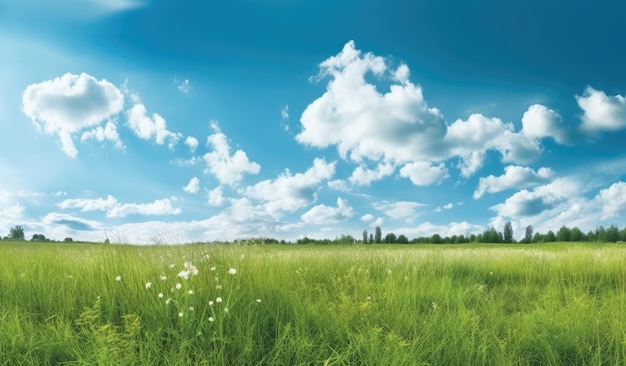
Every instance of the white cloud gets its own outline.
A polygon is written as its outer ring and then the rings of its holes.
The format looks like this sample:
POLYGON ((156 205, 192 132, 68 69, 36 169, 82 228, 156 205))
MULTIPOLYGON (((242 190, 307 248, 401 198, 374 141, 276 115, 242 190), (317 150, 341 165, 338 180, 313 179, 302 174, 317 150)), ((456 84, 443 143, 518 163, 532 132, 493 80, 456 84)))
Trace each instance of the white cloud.
POLYGON ((441 163, 437 165, 432 165, 428 162, 415 162, 407 164, 400 169, 400 176, 409 178, 413 184, 420 186, 426 186, 441 182, 446 179, 449 175, 444 163, 441 163))
POLYGON ((542 105, 536 104, 529 107, 522 117, 522 123, 523 127, 521 133, 524 135, 535 138, 552 137, 558 144, 566 144, 571 142, 571 136, 563 122, 562 117, 556 112, 542 105))
POLYGON ((321 159, 315 159, 312 167, 308 169, 305 173, 298 173, 293 175, 287 170, 274 180, 265 180, 245 189, 245 195, 251 198, 263 201, 265 202, 264 206, 270 213, 275 214, 286 211, 291 212, 306 206, 316 201, 321 181, 331 179, 335 172, 335 162, 329 163, 321 159))
POLYGON ((131 109, 126 112, 129 126, 136 135, 142 139, 149 140, 154 139, 157 144, 162 145, 168 140, 168 147, 171 151, 179 141, 181 134, 172 132, 167 129, 167 125, 165 119, 157 113, 153 113, 153 116, 148 116, 145 105, 137 101, 137 96, 132 97, 136 102, 131 109))
POLYGON ((435 211, 436 212, 442 212, 444 210, 448 210, 453 208, 454 206, 454 204, 453 203, 449 203, 442 206, 436 208, 435 211))
MULTIPOLYGON (((335 146, 343 159, 361 163, 364 159, 398 165, 424 162, 439 163, 454 157, 461 157, 460 171, 466 177, 475 173, 481 166, 487 150, 497 150, 502 156, 502 161, 526 164, 538 157, 543 151, 538 139, 516 132, 512 123, 505 123, 497 118, 488 118, 479 114, 472 114, 466 122, 460 119, 448 126, 439 110, 428 106, 423 96, 421 87, 409 81, 410 70, 403 63, 395 70, 390 70, 386 59, 369 53, 362 54, 352 41, 346 43, 342 51, 321 63, 318 78, 330 77, 325 93, 306 107, 300 119, 302 130, 295 138, 299 143, 320 148, 335 146), (380 93, 374 84, 368 82, 365 77, 371 75, 392 83, 388 91, 380 93)), ((416 175, 410 164, 405 170, 405 176, 412 176, 420 184, 431 184, 445 176, 442 166, 431 166, 431 177, 425 180, 416 175)))
POLYGON ((300 143, 321 148, 336 145, 343 159, 348 157, 358 162, 365 158, 375 161, 404 162, 415 160, 427 160, 440 149, 437 144, 445 134, 445 123, 439 110, 428 107, 423 97, 421 88, 408 81, 404 84, 394 84, 386 94, 380 94, 373 85, 366 82, 365 75, 370 72, 379 77, 383 77, 387 68, 384 58, 368 53, 362 56, 360 51, 356 49, 353 41, 347 43, 338 55, 331 57, 320 64, 320 77, 330 76, 332 78, 325 93, 306 108, 301 117, 302 132, 295 137, 300 143))
POLYGON ((82 198, 76 199, 68 199, 56 204, 62 209, 79 209, 83 212, 96 211, 105 211, 108 218, 122 218, 132 214, 137 214, 146 216, 155 215, 177 215, 183 212, 180 208, 175 208, 171 205, 171 201, 167 199, 156 200, 151 203, 141 204, 131 203, 121 204, 114 196, 110 195, 105 199, 100 198, 94 199, 86 199, 82 198))
POLYGON ((190 179, 189 183, 185 186, 183 188, 184 191, 190 193, 194 194, 198 193, 200 188, 199 186, 200 180, 196 177, 194 177, 190 179))
POLYGON ((468 177, 472 175, 482 166, 486 150, 494 149, 502 153, 502 162, 528 163, 537 158, 542 152, 542 147, 536 139, 515 132, 512 123, 505 123, 498 118, 489 118, 479 114, 471 114, 467 121, 457 120, 449 126, 445 140, 450 148, 449 156, 459 156, 462 160, 459 167, 463 176, 468 177))
POLYGON ((56 237, 59 239, 65 237, 70 236, 72 232, 91 231, 97 230, 102 228, 101 224, 97 222, 72 215, 62 213, 52 212, 46 215, 41 221, 41 224, 45 227, 49 237, 56 237), (68 229, 60 228, 64 227, 68 229))
POLYGON ((346 181, 344 180, 331 180, 333 181, 328 181, 328 183, 327 184, 329 188, 334 189, 339 191, 348 192, 350 191, 350 187, 346 181))
POLYGON ((600 202, 602 206, 602 212, 601 216, 603 220, 615 217, 625 212, 626 212, 626 183, 620 181, 611 185, 609 188, 601 190, 595 199, 600 202))
POLYGON ((196 150, 199 145, 199 141, 195 138, 196 137, 188 136, 185 141, 185 146, 186 144, 192 153, 196 151, 196 150))
MULTIPOLYGON (((22 110, 37 126, 42 127, 48 134, 57 134, 61 142, 63 152, 71 157, 76 157, 79 153, 73 142, 72 135, 86 128, 97 126, 115 116, 122 110, 124 103, 124 98, 119 89, 105 79, 99 80, 85 73, 78 75, 68 73, 63 76, 36 84, 29 85, 25 90, 22 97, 22 110)), ((109 137, 113 137, 111 133, 113 129, 109 126, 109 137)))
POLYGON ((223 191, 221 186, 219 186, 214 189, 208 192, 208 204, 212 206, 220 207, 224 205, 226 202, 226 200, 223 195, 223 191))
POLYGON ((509 189, 524 188, 531 187, 546 182, 554 176, 554 172, 549 168, 543 167, 535 172, 531 168, 511 165, 504 168, 505 174, 498 177, 490 175, 488 177, 480 178, 478 187, 477 188, 473 195, 474 199, 477 199, 481 197, 486 193, 495 193, 509 189))
POLYGON ((416 209, 427 205, 421 203, 408 201, 397 201, 393 202, 387 201, 383 201, 374 205, 377 210, 384 212, 388 216, 394 219, 405 219, 412 220, 418 216, 416 209))
POLYGON ((392 164, 388 163, 381 163, 377 165, 376 170, 371 170, 367 169, 362 166, 358 166, 353 172, 349 179, 352 184, 359 185, 369 185, 371 182, 379 180, 385 177, 390 175, 394 172, 395 168, 392 164))
POLYGON ((185 79, 182 83, 177 86, 179 87, 177 87, 180 92, 186 95, 189 95, 190 91, 190 84, 188 79, 185 79))
POLYGON ((84 132, 81 136, 81 141, 86 141, 92 139, 102 142, 106 140, 112 141, 117 149, 124 149, 125 147, 121 140, 117 130, 117 125, 110 121, 105 124, 105 127, 99 126, 95 128, 84 132))
POLYGON ((515 218, 536 216, 541 214, 545 211, 549 211, 562 206, 568 202, 571 197, 576 197, 581 191, 580 183, 576 180, 572 178, 559 178, 550 183, 537 187, 532 191, 524 189, 507 198, 504 203, 493 206, 491 209, 495 211, 501 216, 515 218))
POLYGON ((212 146, 215 151, 205 154, 203 158, 207 165, 207 171, 211 172, 222 184, 233 185, 241 181, 244 173, 253 174, 259 173, 260 169, 260 165, 254 162, 250 162, 245 152, 241 150, 237 150, 231 157, 230 152, 230 147, 228 143, 226 135, 221 132, 216 121, 211 121, 211 127, 216 132, 208 137, 207 144, 212 146))
POLYGON ((370 214, 364 214, 360 219, 362 222, 367 223, 372 222, 375 218, 376 217, 370 214))
POLYGON ((312 208, 301 216, 302 220, 307 223, 320 224, 324 224, 335 223, 350 218, 354 215, 354 210, 348 205, 347 201, 341 198, 337 198, 337 207, 332 207, 324 205, 318 205, 312 208))
POLYGON ((283 120, 285 120, 289 119, 289 108, 287 104, 281 111, 281 116, 283 120))
POLYGON ((588 86, 582 96, 576 96, 577 103, 584 113, 581 118, 582 120, 581 130, 591 132, 614 131, 626 128, 626 99, 623 95, 608 96, 604 91, 600 91, 588 86))

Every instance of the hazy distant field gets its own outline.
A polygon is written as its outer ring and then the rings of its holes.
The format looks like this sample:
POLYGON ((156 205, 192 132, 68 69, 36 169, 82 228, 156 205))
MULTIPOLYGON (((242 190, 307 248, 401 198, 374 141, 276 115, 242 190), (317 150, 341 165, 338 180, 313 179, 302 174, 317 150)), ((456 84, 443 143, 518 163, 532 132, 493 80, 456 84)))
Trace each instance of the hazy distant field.
POLYGON ((413 246, 409 245, 301 246, 244 246, 204 245, 144 247, 108 245, 1 243, 0 248, 0 365, 258 365, 614 365, 626 363, 626 245, 585 244, 413 246))

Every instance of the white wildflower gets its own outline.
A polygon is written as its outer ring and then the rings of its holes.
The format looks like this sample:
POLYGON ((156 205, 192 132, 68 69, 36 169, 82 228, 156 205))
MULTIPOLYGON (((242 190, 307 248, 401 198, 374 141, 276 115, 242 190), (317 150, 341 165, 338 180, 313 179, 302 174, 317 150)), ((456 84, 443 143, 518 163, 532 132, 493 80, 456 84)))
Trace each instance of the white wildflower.
POLYGON ((236 269, 234 268, 230 268, 228 272, 229 274, 234 275, 237 273, 236 269))
POLYGON ((215 303, 222 303, 222 298, 221 297, 217 297, 215 301, 217 302, 215 303))
POLYGON ((190 295, 194 293, 193 290, 189 289, 191 290, 188 290, 188 294, 190 295))
POLYGON ((215 303, 211 300, 209 301, 208 302, 209 306, 213 306, 214 304, 215 303))
POLYGON ((189 311, 194 311, 194 307, 189 307, 189 311))
POLYGON ((191 273, 189 272, 191 271, 184 270, 178 273, 178 277, 180 277, 186 280, 188 279, 191 273))
POLYGON ((215 265, 214 267, 213 265, 211 268, 210 266, 210 271, 215 271, 216 269, 215 265))
POLYGON ((115 277, 116 282, 117 281, 121 281, 122 278, 121 275, 119 275, 115 277))
POLYGON ((182 288, 182 284, 180 283, 176 283, 175 288, 176 286, 177 291, 178 290, 182 288))
POLYGON ((163 293, 159 293, 158 296, 158 298, 163 298, 164 296, 164 294, 163 293))
POLYGON ((179 312, 178 315, 179 317, 183 317, 184 313, 183 315, 183 312, 179 312))
POLYGON ((256 301, 257 303, 261 303, 263 301, 260 299, 256 299, 256 301))
POLYGON ((209 317, 208 320, 209 322, 213 322, 214 320, 214 318, 213 317, 209 317))
POLYGON ((152 282, 146 282, 145 284, 145 288, 148 289, 150 289, 152 286, 152 282))
POLYGON ((168 279, 167 278, 165 275, 160 275, 160 280, 164 281, 168 279))

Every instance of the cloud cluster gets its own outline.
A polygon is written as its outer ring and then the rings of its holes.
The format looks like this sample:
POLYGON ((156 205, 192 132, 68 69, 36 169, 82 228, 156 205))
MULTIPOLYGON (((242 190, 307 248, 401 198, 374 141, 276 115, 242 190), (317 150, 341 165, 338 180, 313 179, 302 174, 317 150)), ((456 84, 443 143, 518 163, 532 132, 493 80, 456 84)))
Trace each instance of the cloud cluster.
MULTIPOLYGON (((82 130, 99 125, 107 121, 111 121, 124 107, 124 97, 119 89, 105 79, 99 80, 85 73, 78 75, 68 73, 60 77, 51 80, 29 85, 25 90, 22 97, 22 110, 31 120, 49 134, 55 134, 59 137, 64 153, 71 157, 76 157, 78 153, 73 141, 73 134, 82 130)), ((86 132, 85 138, 109 139, 120 145, 115 123, 111 122, 99 131, 86 132)))
POLYGON ((495 193, 510 189, 526 188, 548 182, 554 176, 554 172, 549 168, 543 167, 535 171, 528 167, 509 165, 504 168, 505 174, 498 177, 491 175, 486 177, 480 178, 478 186, 473 195, 474 199, 478 199, 486 193, 495 193))
POLYGON ((82 198, 74 199, 67 199, 57 204, 60 209, 80 209, 81 212, 98 211, 102 211, 106 212, 106 217, 111 218, 122 218, 132 214, 136 214, 145 216, 164 215, 177 215, 182 213, 182 209, 173 207, 170 199, 166 199, 156 200, 150 203, 141 204, 133 203, 120 203, 113 195, 108 195, 106 199, 99 198, 95 199, 82 198))
POLYGON ((354 216, 354 210, 349 205, 347 201, 341 198, 337 198, 337 207, 332 207, 325 205, 318 205, 301 215, 301 219, 306 223, 319 224, 326 224, 335 223, 350 218, 354 216))
POLYGON ((178 142, 181 136, 179 133, 175 133, 168 130, 166 121, 162 116, 157 113, 153 113, 151 117, 148 114, 145 105, 139 102, 135 96, 136 103, 126 113, 128 125, 135 134, 142 139, 147 140, 155 139, 156 144, 163 145, 167 139, 169 149, 172 150, 178 142))
POLYGON ((230 147, 226 135, 221 132, 216 121, 211 121, 211 127, 214 131, 214 134, 210 135, 207 140, 207 144, 213 148, 213 151, 205 154, 203 158, 207 166, 206 171, 211 173, 218 179, 221 184, 230 185, 234 185, 241 181, 244 174, 258 174, 261 168, 259 164, 250 161, 246 153, 242 150, 238 150, 232 155, 230 155, 230 147))
POLYGON ((315 159, 312 167, 303 173, 299 173, 292 175, 288 170, 281 174, 278 178, 271 180, 264 180, 246 188, 244 194, 248 197, 262 202, 266 211, 276 216, 280 216, 281 212, 292 212, 304 207, 316 201, 321 183, 325 180, 331 179, 335 172, 335 162, 329 163, 321 159, 315 159))
POLYGON ((591 87, 587 87, 582 96, 576 96, 577 103, 583 111, 581 130, 593 133, 608 131, 614 131, 626 128, 626 97, 621 95, 609 96, 605 92, 597 90, 591 87))

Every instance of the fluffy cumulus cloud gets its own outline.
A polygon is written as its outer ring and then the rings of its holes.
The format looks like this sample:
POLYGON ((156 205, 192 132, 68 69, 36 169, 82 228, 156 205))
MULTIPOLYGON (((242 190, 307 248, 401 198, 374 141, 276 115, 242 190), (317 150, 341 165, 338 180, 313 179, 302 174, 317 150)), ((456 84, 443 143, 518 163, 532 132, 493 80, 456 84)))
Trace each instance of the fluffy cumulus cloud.
POLYGON ((496 150, 501 153, 503 162, 509 162, 527 164, 536 159, 543 151, 539 141, 534 138, 515 132, 513 123, 505 123, 498 118, 491 118, 478 114, 473 114, 466 121, 458 119, 449 126, 445 140, 450 149, 448 156, 457 156, 461 158, 459 166, 462 175, 468 177, 472 175, 482 166, 487 150, 496 150))
POLYGON ((260 170, 260 165, 249 160, 247 155, 243 150, 238 150, 232 155, 230 155, 230 148, 227 137, 220 130, 216 121, 211 121, 211 128, 216 132, 208 137, 207 144, 213 148, 213 151, 205 154, 203 158, 207 166, 206 170, 214 175, 218 179, 221 184, 230 185, 234 185, 242 180, 244 174, 258 174, 260 170))
MULTIPOLYGON (((439 110, 428 106, 423 96, 422 89, 409 80, 410 70, 404 63, 394 69, 385 58, 368 53, 362 54, 352 41, 346 44, 340 53, 320 63, 319 79, 330 77, 325 93, 306 107, 301 117, 302 130, 295 139, 302 144, 320 148, 335 146, 343 159, 350 160, 360 164, 364 159, 404 167, 404 176, 421 185, 432 184, 448 177, 445 167, 437 164, 454 157, 461 158, 460 170, 464 176, 471 176, 481 167, 487 150, 495 150, 501 153, 503 162, 526 164, 538 157, 543 151, 538 138, 515 131, 512 123, 505 123, 497 118, 489 118, 479 114, 471 115, 466 121, 458 120, 448 126, 439 110), (389 89, 382 94, 375 85, 367 80, 371 74, 376 79, 391 83, 389 89), (426 168, 426 172, 418 172, 418 168, 426 168), (427 168, 423 162, 432 162, 427 168)), ((370 173, 367 179, 355 179, 356 182, 365 181, 377 175, 370 173)))
POLYGON ((569 202, 570 198, 578 196, 581 190, 580 184, 577 180, 570 178, 557 178, 553 182, 537 187, 531 191, 524 189, 507 198, 504 203, 493 206, 491 209, 497 212, 499 216, 514 218, 532 217, 554 209, 562 208, 569 202))
POLYGON ((354 210, 349 205, 347 201, 341 198, 337 198, 337 207, 332 207, 325 205, 318 205, 312 208, 301 216, 302 220, 307 223, 320 224, 326 224, 335 223, 350 218, 354 215, 354 210))
POLYGON ((552 137, 558 144, 566 144, 571 143, 572 138, 571 133, 564 124, 562 117, 556 112, 542 105, 536 104, 529 107, 522 117, 522 134, 530 137, 539 138, 552 137))
POLYGON ((156 112, 149 116, 145 105, 138 101, 138 97, 134 96, 135 104, 126 112, 128 125, 135 134, 142 139, 146 140, 150 140, 154 139, 157 144, 162 145, 167 141, 169 149, 173 149, 180 139, 180 134, 172 132, 167 129, 167 124, 164 118, 156 112))
POLYGON ((381 211, 393 219, 403 219, 409 221, 411 221, 418 216, 417 208, 425 206, 424 204, 416 202, 408 201, 383 201, 373 205, 377 210, 381 211))
POLYGON ((626 97, 621 95, 608 96, 605 92, 597 90, 588 86, 582 96, 576 96, 577 103, 583 111, 581 130, 588 132, 593 132, 614 131, 626 128, 626 97))
POLYGON ((81 141, 94 140, 101 142, 108 140, 114 143, 116 148, 120 149, 124 149, 125 147, 121 140, 115 123, 108 121, 103 128, 103 126, 98 126, 95 128, 84 132, 81 136, 81 141))
POLYGON ((194 177, 190 179, 189 183, 185 186, 183 188, 184 191, 193 194, 195 194, 199 192, 200 186, 199 187, 200 182, 198 178, 194 177))
POLYGON ((548 182, 554 176, 554 172, 549 168, 543 167, 535 171, 528 167, 511 165, 505 167, 505 174, 498 177, 491 175, 486 177, 480 178, 478 186, 473 195, 474 199, 478 199, 486 193, 495 193, 510 189, 515 189, 531 187, 537 185, 548 182))
POLYGON ((221 186, 219 186, 209 191, 207 196, 208 202, 209 205, 212 206, 219 207, 223 206, 226 202, 226 200, 223 194, 223 190, 221 186))
POLYGON ((188 136, 185 140, 185 145, 189 148, 192 153, 195 152, 195 151, 199 145, 199 140, 192 136, 188 136))
POLYGON ((608 188, 601 190, 595 199, 601 203, 602 211, 601 215, 602 219, 609 219, 617 216, 625 212, 626 212, 626 183, 620 181, 620 182, 615 183, 608 188))
MULTIPOLYGON (((73 141, 73 134, 83 130, 95 127, 112 120, 123 109, 124 99, 122 92, 107 80, 98 80, 93 76, 83 73, 79 75, 68 73, 60 77, 28 86, 22 95, 22 110, 31 120, 49 134, 56 134, 60 140, 63 152, 72 158, 78 156, 78 151, 73 141)), ((113 123, 108 124, 103 128, 87 134, 85 138, 109 139, 116 142, 120 141, 113 123)))
POLYGON ((445 180, 448 176, 448 171, 443 162, 436 165, 431 165, 431 163, 425 162, 415 162, 413 163, 409 163, 403 166, 400 170, 400 176, 409 178, 413 184, 420 186, 427 186, 445 180))
POLYGON ((320 183, 331 178, 335 172, 335 162, 329 163, 321 159, 315 159, 312 167, 305 172, 293 175, 287 170, 274 180, 265 180, 245 189, 245 195, 256 200, 262 201, 266 210, 274 215, 278 215, 282 212, 292 212, 304 207, 315 202, 317 198, 320 187, 320 183))
POLYGON ((56 205, 62 209, 80 209, 81 212, 98 211, 102 211, 106 212, 106 216, 110 218, 122 218, 132 214, 136 214, 145 216, 160 215, 177 215, 182 213, 182 209, 173 207, 170 199, 166 199, 156 200, 151 203, 140 204, 134 203, 120 203, 114 196, 110 195, 105 199, 99 198, 95 199, 81 198, 64 200, 56 205))
POLYGON ((375 170, 368 169, 362 166, 358 166, 353 172, 349 179, 352 184, 359 185, 369 185, 371 182, 379 180, 385 177, 390 175, 394 172, 395 168, 392 164, 386 163, 381 163, 377 165, 375 170))

